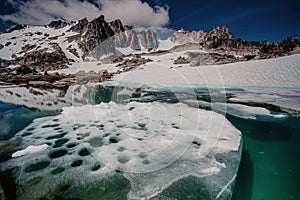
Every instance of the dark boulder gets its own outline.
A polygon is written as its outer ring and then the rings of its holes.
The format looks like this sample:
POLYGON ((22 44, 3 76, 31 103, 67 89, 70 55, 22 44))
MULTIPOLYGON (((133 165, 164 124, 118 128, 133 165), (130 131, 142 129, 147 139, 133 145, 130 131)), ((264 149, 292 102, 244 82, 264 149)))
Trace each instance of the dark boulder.
POLYGON ((23 65, 21 66, 16 68, 15 71, 16 71, 16 75, 20 75, 31 74, 33 73, 33 70, 29 67, 25 65, 23 65))
POLYGON ((67 26, 67 22, 65 22, 61 20, 56 20, 58 21, 52 21, 47 25, 52 28, 57 29, 63 28, 67 26))
POLYGON ((7 31, 6 32, 6 33, 10 33, 17 30, 21 30, 27 27, 26 25, 17 25, 13 27, 7 31))

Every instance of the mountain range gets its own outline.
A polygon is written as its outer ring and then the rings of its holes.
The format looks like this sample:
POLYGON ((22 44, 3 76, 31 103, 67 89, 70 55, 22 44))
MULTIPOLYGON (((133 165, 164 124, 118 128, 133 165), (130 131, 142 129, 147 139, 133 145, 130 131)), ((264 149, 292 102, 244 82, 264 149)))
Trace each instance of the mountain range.
POLYGON ((183 28, 175 32, 165 40, 158 39, 156 33, 150 30, 138 32, 132 27, 127 25, 123 25, 119 18, 108 23, 103 15, 89 22, 86 18, 77 21, 65 22, 60 20, 52 22, 44 26, 17 25, 6 32, 0 35, 0 72, 2 76, 6 74, 8 69, 14 68, 20 66, 25 66, 35 71, 40 72, 62 69, 70 67, 77 63, 102 61, 107 63, 121 62, 123 58, 129 55, 136 54, 144 55, 147 54, 172 54, 185 51, 187 56, 183 57, 179 56, 174 62, 176 64, 185 64, 189 63, 193 66, 216 64, 223 64, 254 59, 260 59, 278 57, 293 54, 299 52, 299 40, 290 38, 278 43, 256 42, 251 42, 238 38, 234 38, 230 30, 227 26, 217 27, 208 32, 202 30, 189 32, 183 29, 183 28))

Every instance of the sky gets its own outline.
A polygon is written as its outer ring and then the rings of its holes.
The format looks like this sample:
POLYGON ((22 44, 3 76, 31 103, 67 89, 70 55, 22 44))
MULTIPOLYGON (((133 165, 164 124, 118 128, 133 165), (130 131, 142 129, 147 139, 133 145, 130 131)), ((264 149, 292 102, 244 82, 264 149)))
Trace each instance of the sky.
POLYGON ((86 17, 90 20, 102 14, 110 21, 119 18, 125 24, 141 27, 152 27, 162 35, 167 35, 182 27, 187 30, 197 30, 201 29, 208 31, 217 26, 227 25, 231 30, 234 36, 251 41, 279 41, 289 36, 296 37, 300 37, 300 5, 299 0, 253 0, 249 1, 221 0, 153 0, 0 0, 0 31, 2 32, 6 30, 14 24, 24 24, 41 25, 48 24, 50 21, 59 19, 66 20, 77 20, 86 17))

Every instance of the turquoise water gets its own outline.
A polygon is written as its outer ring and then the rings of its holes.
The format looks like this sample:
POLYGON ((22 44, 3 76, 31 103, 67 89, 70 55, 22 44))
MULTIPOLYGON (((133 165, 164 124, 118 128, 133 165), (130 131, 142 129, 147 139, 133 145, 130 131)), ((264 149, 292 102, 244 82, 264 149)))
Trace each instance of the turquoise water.
POLYGON ((300 125, 300 118, 293 117, 282 123, 276 123, 258 122, 239 119, 231 117, 226 117, 243 133, 244 145, 243 156, 239 171, 233 198, 233 200, 296 200, 300 199, 300 192, 299 188, 300 184, 300 125))
POLYGON ((47 116, 54 115, 58 113, 57 111, 42 111, 31 109, 29 109, 19 105, 10 104, 6 103, 0 101, 0 140, 5 140, 10 138, 16 134, 14 133, 16 133, 21 130, 29 124, 36 118, 41 117, 47 116))

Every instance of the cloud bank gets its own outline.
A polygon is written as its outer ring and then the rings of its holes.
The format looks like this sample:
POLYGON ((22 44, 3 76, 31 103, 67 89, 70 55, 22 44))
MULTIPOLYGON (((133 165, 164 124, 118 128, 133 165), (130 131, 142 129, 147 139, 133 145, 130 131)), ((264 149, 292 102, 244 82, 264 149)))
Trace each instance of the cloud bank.
POLYGON ((48 24, 50 21, 60 19, 68 21, 81 19, 86 17, 90 20, 102 14, 103 14, 108 22, 118 18, 125 24, 136 26, 148 26, 161 27, 166 26, 169 22, 169 11, 167 6, 159 6, 151 7, 148 3, 137 0, 94 0, 93 2, 85 0, 82 1, 78 0, 29 0, 24 2, 23 0, 6 0, 10 5, 16 9, 16 12, 8 15, 0 15, 0 19, 4 21, 11 21, 20 24, 26 24, 39 25, 48 24))

